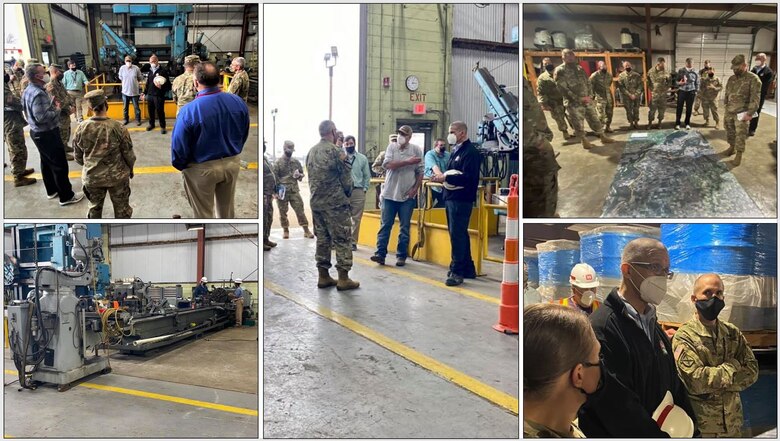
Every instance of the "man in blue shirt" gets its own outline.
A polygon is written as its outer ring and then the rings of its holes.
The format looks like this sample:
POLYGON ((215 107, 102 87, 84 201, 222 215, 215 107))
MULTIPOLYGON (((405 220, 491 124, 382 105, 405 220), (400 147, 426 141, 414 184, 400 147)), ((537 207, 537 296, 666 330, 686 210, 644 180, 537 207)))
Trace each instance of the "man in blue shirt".
POLYGON ((360 226, 365 204, 365 195, 370 183, 371 173, 367 157, 356 150, 356 141, 354 136, 350 135, 344 139, 343 147, 348 157, 344 160, 351 168, 351 174, 353 182, 353 190, 350 199, 352 226, 352 251, 358 250, 356 244, 358 239, 360 226))
POLYGON ((677 80, 678 92, 675 130, 681 130, 681 118, 684 105, 686 110, 685 123, 685 129, 690 131, 690 120, 694 101, 700 85, 700 78, 698 72, 692 68, 692 59, 687 57, 685 66, 678 71, 677 80))
POLYGON ((241 287, 242 279, 235 279, 234 281, 235 285, 233 297, 234 295, 234 301, 236 308, 236 322, 235 327, 241 327, 243 322, 242 319, 244 302, 243 291, 241 287))
POLYGON ((68 71, 64 72, 64 76, 62 82, 67 92, 75 102, 77 120, 79 123, 83 121, 83 114, 86 114, 83 110, 84 86, 88 84, 88 80, 83 71, 77 69, 75 61, 69 60, 67 64, 68 66, 68 71))
POLYGON ((202 277, 199 284, 195 288, 193 292, 193 301, 196 302, 202 297, 208 295, 207 279, 206 277, 202 277))
POLYGON ((196 218, 213 218, 215 214, 219 218, 228 218, 235 217, 234 203, 235 191, 239 170, 239 156, 248 137, 250 124, 248 107, 240 97, 220 91, 218 86, 220 78, 218 69, 213 63, 205 62, 197 65, 193 73, 195 86, 198 91, 196 98, 179 112, 172 136, 172 165, 183 173, 185 191, 196 218))
MULTIPOLYGON (((451 153, 446 150, 446 141, 440 138, 435 140, 434 148, 428 151, 424 157, 424 177, 430 179, 431 177, 443 174, 447 169, 447 164, 450 159, 451 153)), ((444 205, 442 188, 437 186, 430 186, 429 188, 432 192, 432 201, 434 204, 432 208, 440 208, 444 205)))

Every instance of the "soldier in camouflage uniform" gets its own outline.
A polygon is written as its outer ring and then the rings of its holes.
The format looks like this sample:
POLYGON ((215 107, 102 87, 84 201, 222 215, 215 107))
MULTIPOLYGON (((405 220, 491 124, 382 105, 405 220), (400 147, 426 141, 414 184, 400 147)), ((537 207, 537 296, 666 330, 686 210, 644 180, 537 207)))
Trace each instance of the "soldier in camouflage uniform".
MULTIPOLYGON (((704 67, 699 71, 699 75, 700 79, 703 79, 709 70, 712 68, 710 60, 704 60, 704 67)), ((694 115, 700 115, 699 110, 701 103, 701 99, 702 99, 701 95, 697 93, 694 103, 694 107, 693 112, 694 115)))
POLYGON ((59 64, 51 64, 49 68, 50 80, 46 85, 45 89, 49 96, 59 101, 61 108, 59 126, 60 134, 66 153, 67 160, 73 160, 73 147, 68 144, 71 133, 71 119, 70 115, 75 112, 75 104, 63 85, 61 81, 64 75, 64 70, 59 64))
POLYGON ((587 119, 589 126, 600 138, 603 144, 615 142, 606 136, 591 97, 592 92, 588 78, 583 68, 577 64, 575 52, 565 48, 562 52, 563 63, 554 70, 553 77, 563 97, 570 122, 575 132, 575 136, 580 138, 584 149, 589 149, 593 147, 586 138, 586 134, 583 125, 583 120, 587 119))
POLYGON ((338 290, 348 290, 358 288, 359 283, 350 279, 348 274, 352 266, 352 251, 351 247, 352 233, 350 198, 353 187, 351 172, 345 164, 346 153, 335 145, 337 130, 335 124, 330 119, 319 124, 320 142, 312 147, 306 159, 306 167, 309 173, 309 183, 311 194, 310 205, 312 213, 316 238, 316 248, 315 257, 319 274, 317 288, 324 288, 336 285, 338 290), (331 266, 331 246, 335 249, 337 263, 338 281, 331 278, 328 271, 331 266))
POLYGON ((26 168, 27 156, 28 152, 25 143, 23 127, 27 124, 22 114, 22 105, 19 97, 14 94, 9 85, 11 79, 9 75, 5 73, 4 78, 4 95, 5 99, 4 108, 4 135, 5 141, 8 146, 8 152, 11 165, 11 171, 14 178, 14 186, 19 187, 34 184, 37 179, 27 176, 35 171, 31 168, 26 168))
POLYGON ((594 99, 601 123, 605 126, 605 133, 612 133, 611 124, 613 116, 614 104, 611 87, 613 80, 612 75, 608 72, 604 61, 597 62, 597 71, 592 74, 589 79, 594 99))
POLYGON ((715 122, 715 128, 719 129, 719 119, 717 97, 720 92, 723 88, 719 78, 715 77, 714 69, 710 68, 709 70, 704 72, 701 80, 700 93, 696 96, 701 98, 701 105, 703 114, 705 118, 705 125, 709 125, 710 112, 715 122))
POLYGON ((174 102, 177 104, 177 114, 182 107, 188 103, 194 100, 197 94, 193 79, 193 72, 195 65, 199 63, 200 59, 198 55, 189 55, 185 57, 184 66, 185 72, 175 78, 172 84, 172 93, 174 102))
POLYGON ((12 90, 15 92, 17 96, 21 97, 22 92, 21 83, 25 76, 24 73, 25 62, 21 59, 16 61, 13 67, 12 71, 13 75, 10 82, 12 90))
POLYGON ((748 70, 744 55, 736 55, 732 61, 732 68, 735 74, 728 80, 724 97, 724 125, 730 147, 725 153, 726 157, 737 153, 732 165, 737 166, 741 163, 742 155, 745 149, 745 144, 748 133, 749 122, 753 114, 758 110, 760 98, 761 82, 758 76, 748 70), (737 122, 737 113, 746 112, 741 120, 737 122))
POLYGON ((113 205, 115 218, 131 218, 133 210, 129 203, 131 191, 130 182, 134 175, 133 170, 136 157, 133 151, 133 144, 128 131, 121 123, 107 117, 108 104, 104 91, 100 89, 88 92, 84 97, 95 115, 77 126, 74 136, 75 159, 78 164, 83 166, 82 171, 83 191, 89 202, 88 219, 102 218, 103 205, 107 193, 109 194, 113 205))
POLYGON ((718 314, 725 305, 722 280, 715 274, 706 274, 696 280, 691 298, 696 310, 695 317, 681 326, 674 336, 672 343, 679 375, 686 387, 697 419, 702 438, 714 438, 718 437, 737 438, 742 436, 743 415, 740 392, 756 382, 758 375, 758 364, 745 338, 736 326, 717 318, 718 314))
POLYGON ((660 129, 664 116, 667 105, 667 94, 672 85, 672 77, 665 69, 665 58, 659 57, 656 65, 648 73, 648 79, 650 82, 649 88, 651 89, 652 97, 649 103, 648 129, 652 128, 654 118, 657 110, 658 114, 658 122, 656 128, 660 129))
POLYGON ((636 72, 632 71, 632 64, 626 60, 623 64, 624 70, 618 77, 618 86, 620 90, 628 121, 631 129, 638 129, 640 101, 644 86, 642 79, 642 75, 636 72))
POLYGON ((292 157, 294 150, 294 142, 287 140, 283 144, 284 155, 275 161, 273 168, 274 173, 277 178, 279 183, 285 186, 285 199, 277 199, 277 204, 280 214, 280 219, 283 230, 283 239, 289 239, 289 222, 287 214, 290 205, 295 212, 300 226, 304 228, 304 237, 309 238, 314 238, 308 227, 308 222, 305 215, 304 206, 298 187, 298 182, 304 178, 303 168, 299 161, 292 157))
POLYGON ((264 222, 263 239, 264 251, 267 251, 276 246, 278 244, 269 240, 270 232, 273 220, 273 200, 277 183, 275 174, 273 172, 273 168, 265 155, 266 145, 264 140, 263 147, 263 208, 264 222))
POLYGON ((245 59, 242 57, 238 57, 232 60, 231 67, 234 72, 234 75, 226 92, 237 95, 247 103, 250 84, 249 76, 244 69, 245 65, 245 59))
POLYGON ((568 127, 566 121, 565 108, 563 102, 563 98, 552 76, 552 74, 555 68, 549 58, 544 58, 542 62, 544 72, 537 78, 537 94, 543 110, 549 110, 559 129, 564 134, 564 139, 568 139, 572 137, 568 132, 568 127))
POLYGON ((553 148, 549 141, 554 137, 548 126, 545 116, 533 94, 530 82, 523 78, 523 161, 523 217, 552 217, 556 216, 558 193, 557 173, 560 168, 556 160, 553 148))

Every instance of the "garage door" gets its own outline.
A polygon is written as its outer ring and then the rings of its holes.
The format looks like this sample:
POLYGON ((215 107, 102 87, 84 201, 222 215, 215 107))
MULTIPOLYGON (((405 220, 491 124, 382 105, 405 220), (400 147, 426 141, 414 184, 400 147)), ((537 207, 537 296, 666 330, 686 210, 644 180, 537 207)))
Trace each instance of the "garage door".
POLYGON ((75 52, 90 53, 90 47, 88 43, 88 34, 87 27, 67 16, 55 10, 52 10, 53 39, 56 47, 58 57, 63 58, 68 57, 75 52))
MULTIPOLYGON (((731 67, 731 60, 738 54, 744 55, 749 65, 751 64, 752 44, 753 38, 751 34, 723 33, 678 32, 675 62, 675 70, 684 67, 686 58, 692 58, 694 67, 697 71, 702 68, 705 59, 709 59, 716 72, 716 76, 720 78, 725 90, 725 86, 728 80, 733 74, 731 67)), ((723 91, 718 98, 722 99, 723 91)))

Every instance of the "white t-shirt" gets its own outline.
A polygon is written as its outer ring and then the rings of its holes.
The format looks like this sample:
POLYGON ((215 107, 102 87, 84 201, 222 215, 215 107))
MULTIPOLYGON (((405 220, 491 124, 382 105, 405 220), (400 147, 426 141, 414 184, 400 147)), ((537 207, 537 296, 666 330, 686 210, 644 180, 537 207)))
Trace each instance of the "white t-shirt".
POLYGON ((405 194, 413 188, 416 183, 418 176, 422 176, 424 171, 424 163, 422 150, 419 146, 409 143, 402 148, 396 143, 390 143, 386 150, 383 166, 386 170, 385 182, 383 186, 382 197, 391 200, 398 202, 404 202, 410 198, 405 194), (420 157, 420 162, 414 165, 409 165, 391 170, 387 169, 387 163, 406 160, 414 156, 420 157))

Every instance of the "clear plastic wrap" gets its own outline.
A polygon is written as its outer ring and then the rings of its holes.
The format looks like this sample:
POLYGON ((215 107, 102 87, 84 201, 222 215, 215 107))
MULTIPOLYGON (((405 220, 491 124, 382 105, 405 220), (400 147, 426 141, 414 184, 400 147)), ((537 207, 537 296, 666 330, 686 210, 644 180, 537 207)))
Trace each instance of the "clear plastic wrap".
POLYGON ((777 258, 777 225, 773 223, 757 225, 755 254, 753 274, 759 276, 777 277, 777 269, 778 265, 777 258))
POLYGON ((539 269, 539 291, 544 302, 553 301, 570 296, 570 290, 569 277, 573 266, 579 262, 580 255, 579 242, 568 240, 552 240, 537 245, 539 269))
POLYGON ((660 238, 660 229, 652 227, 626 226, 603 226, 591 230, 580 232, 580 261, 593 267, 600 279, 605 278, 621 279, 620 265, 622 252, 627 243, 635 239, 643 237, 660 238))
POLYGON ((536 250, 524 249, 523 252, 523 260, 526 265, 527 270, 528 274, 528 286, 536 288, 539 286, 539 274, 538 253, 536 250))

